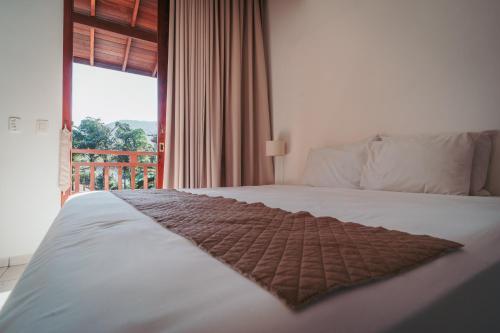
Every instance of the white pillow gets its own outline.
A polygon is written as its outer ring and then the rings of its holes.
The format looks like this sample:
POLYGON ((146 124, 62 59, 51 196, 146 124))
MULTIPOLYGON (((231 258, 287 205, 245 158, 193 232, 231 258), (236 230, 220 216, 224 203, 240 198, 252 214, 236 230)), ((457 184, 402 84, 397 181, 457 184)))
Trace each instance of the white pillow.
POLYGON ((475 146, 474 151, 472 166, 470 194, 475 196, 480 195, 490 195, 488 191, 485 188, 492 149, 492 144, 494 132, 492 131, 484 131, 486 132, 470 133, 475 146))
POLYGON ((363 169, 360 185, 366 189, 396 191, 405 192, 468 195, 470 190, 471 169, 474 146, 471 136, 465 132, 460 134, 451 134, 403 137, 388 137, 378 142, 374 142, 369 145, 367 162, 363 169))
POLYGON ((376 138, 371 138, 359 143, 333 148, 332 147, 315 149, 310 151, 307 160, 303 178, 303 184, 312 186, 323 187, 351 188, 360 189, 360 181, 362 168, 366 161, 367 153, 367 144, 376 138))

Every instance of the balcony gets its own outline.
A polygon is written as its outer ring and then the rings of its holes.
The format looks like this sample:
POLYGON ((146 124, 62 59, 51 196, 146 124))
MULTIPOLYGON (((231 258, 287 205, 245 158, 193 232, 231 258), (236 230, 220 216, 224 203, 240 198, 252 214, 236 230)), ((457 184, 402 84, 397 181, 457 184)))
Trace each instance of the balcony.
POLYGON ((72 180, 71 193, 74 193, 99 190, 109 190, 136 189, 141 188, 145 189, 157 187, 157 173, 158 169, 157 156, 157 152, 129 151, 107 150, 85 149, 72 149, 72 180))

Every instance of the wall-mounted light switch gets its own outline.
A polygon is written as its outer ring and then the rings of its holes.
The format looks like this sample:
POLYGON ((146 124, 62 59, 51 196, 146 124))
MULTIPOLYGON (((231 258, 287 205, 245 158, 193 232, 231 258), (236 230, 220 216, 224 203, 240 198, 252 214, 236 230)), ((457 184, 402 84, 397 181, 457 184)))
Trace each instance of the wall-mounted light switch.
POLYGON ((11 132, 20 132, 20 122, 21 118, 19 117, 9 117, 8 120, 8 130, 11 132))
POLYGON ((39 134, 44 134, 48 132, 48 120, 41 119, 37 119, 36 122, 36 133, 39 134))

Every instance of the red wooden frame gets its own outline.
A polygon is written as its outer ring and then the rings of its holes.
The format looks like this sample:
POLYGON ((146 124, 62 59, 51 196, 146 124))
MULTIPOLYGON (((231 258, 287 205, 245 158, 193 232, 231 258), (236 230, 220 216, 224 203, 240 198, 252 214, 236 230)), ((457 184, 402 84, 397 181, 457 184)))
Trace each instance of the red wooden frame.
POLYGON ((166 127, 166 115, 167 103, 166 99, 167 93, 168 54, 169 14, 170 4, 170 0, 158 0, 158 24, 157 28, 158 32, 158 43, 157 47, 158 61, 157 83, 158 89, 158 171, 157 175, 158 179, 157 184, 158 188, 162 188, 164 184, 164 175, 166 127))
MULTIPOLYGON (((63 76, 62 89, 63 87, 62 96, 63 99, 62 104, 62 128, 66 127, 69 130, 71 130, 72 124, 72 71, 73 45, 73 0, 64 0, 63 39, 63 76)), ((61 193, 61 206, 70 194, 70 190, 61 193)))
MULTIPOLYGON (((168 69, 168 42, 169 10, 170 4, 169 0, 158 0, 158 33, 157 37, 158 69, 157 77, 158 97, 158 156, 157 187, 162 189, 164 181, 164 170, 166 127, 166 100, 167 90, 166 81, 168 69)), ((72 75, 73 53, 73 22, 74 20, 73 5, 74 0, 64 0, 63 42, 63 85, 62 118, 62 127, 71 130, 72 124, 72 75)), ((61 203, 62 205, 70 194, 69 190, 61 194, 61 203)))
POLYGON ((73 0, 64 0, 64 12, 63 35, 63 103, 62 126, 70 130, 72 125, 71 121, 72 117, 72 69, 73 47, 73 0))

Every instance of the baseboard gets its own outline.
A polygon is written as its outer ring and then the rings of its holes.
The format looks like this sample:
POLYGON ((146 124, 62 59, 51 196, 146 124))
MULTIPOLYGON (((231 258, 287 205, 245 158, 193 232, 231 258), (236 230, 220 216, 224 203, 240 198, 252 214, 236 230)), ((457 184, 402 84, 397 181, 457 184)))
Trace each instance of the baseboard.
POLYGON ((0 269, 1 267, 5 267, 9 266, 9 257, 5 257, 7 258, 0 258, 0 269))
POLYGON ((23 255, 15 256, 4 258, 0 258, 0 267, 6 267, 11 266, 24 265, 28 263, 31 259, 32 255, 30 254, 28 255, 23 255))

